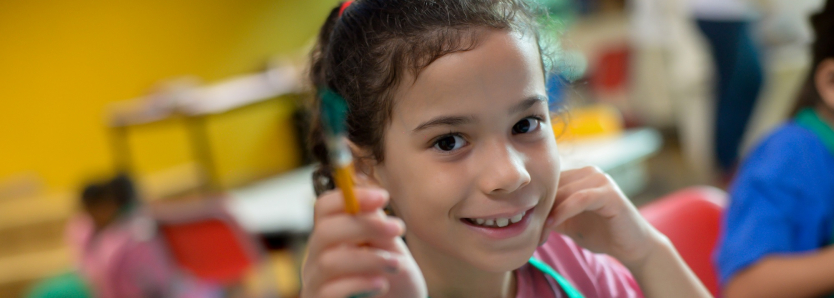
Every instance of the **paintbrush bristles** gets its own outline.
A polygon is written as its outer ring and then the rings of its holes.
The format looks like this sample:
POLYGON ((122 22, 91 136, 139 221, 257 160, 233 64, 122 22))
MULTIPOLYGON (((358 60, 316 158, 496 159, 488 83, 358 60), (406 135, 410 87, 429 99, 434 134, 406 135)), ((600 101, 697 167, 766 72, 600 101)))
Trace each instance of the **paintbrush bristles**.
POLYGON ((346 134, 346 121, 348 110, 347 102, 341 96, 329 89, 321 89, 319 96, 321 97, 320 110, 322 124, 325 132, 328 151, 334 170, 334 181, 337 187, 342 190, 346 212, 350 214, 356 214, 359 210, 359 205, 353 190, 354 187, 352 167, 352 156, 344 138, 346 134))
POLYGON ((341 135, 346 133, 346 119, 348 111, 348 107, 346 102, 343 97, 331 90, 326 88, 320 91, 320 95, 321 101, 320 106, 322 122, 326 131, 332 136, 341 135))

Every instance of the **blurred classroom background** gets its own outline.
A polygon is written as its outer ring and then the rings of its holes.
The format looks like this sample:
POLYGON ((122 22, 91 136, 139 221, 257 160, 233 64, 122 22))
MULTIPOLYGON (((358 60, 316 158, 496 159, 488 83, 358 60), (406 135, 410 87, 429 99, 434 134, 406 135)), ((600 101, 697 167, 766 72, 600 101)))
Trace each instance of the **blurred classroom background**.
MULTIPOLYGON (((45 282, 86 285, 71 277, 79 262, 67 231, 76 217, 85 212, 81 191, 92 182, 100 186, 122 172, 135 184, 138 213, 177 280, 210 286, 199 297, 297 297, 305 238, 312 227, 311 165, 304 146, 307 113, 303 108, 310 89, 303 85, 305 61, 313 39, 336 0, 166 1, 0 1, 0 258, 0 297, 83 297, 95 294, 79 290, 76 296, 49 296, 42 287, 45 282)), ((539 0, 556 22, 563 66, 548 84, 552 99, 568 105, 567 124, 558 123, 560 150, 567 168, 594 164, 609 173, 639 207, 658 202, 669 195, 695 186, 720 199, 734 168, 721 163, 716 153, 717 54, 692 3, 699 0, 539 0)), ((749 111, 739 110, 744 135, 733 147, 740 157, 762 134, 787 118, 809 61, 807 46, 811 38, 805 19, 821 1, 750 0, 756 12, 749 22, 755 62, 749 76, 762 78, 749 111)), ((699 278, 713 278, 708 263, 699 278)))

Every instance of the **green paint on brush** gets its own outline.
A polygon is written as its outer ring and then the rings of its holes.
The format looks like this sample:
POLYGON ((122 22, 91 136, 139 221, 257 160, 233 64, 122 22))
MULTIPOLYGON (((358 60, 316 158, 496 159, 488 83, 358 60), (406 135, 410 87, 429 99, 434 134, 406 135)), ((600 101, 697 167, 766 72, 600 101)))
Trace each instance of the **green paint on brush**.
POLYGON ((348 111, 347 103, 343 97, 331 90, 325 88, 320 91, 321 102, 320 106, 321 118, 326 131, 333 135, 346 134, 346 119, 348 111))

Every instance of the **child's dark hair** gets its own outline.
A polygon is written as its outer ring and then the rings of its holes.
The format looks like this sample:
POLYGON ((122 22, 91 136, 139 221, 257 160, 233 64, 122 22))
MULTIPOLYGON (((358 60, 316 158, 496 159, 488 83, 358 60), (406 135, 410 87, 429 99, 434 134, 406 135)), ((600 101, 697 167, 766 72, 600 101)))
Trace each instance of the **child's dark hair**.
POLYGON ((94 206, 107 199, 108 194, 107 189, 104 184, 96 183, 91 183, 86 185, 82 191, 81 199, 83 207, 89 207, 94 206))
POLYGON ((814 76, 820 63, 826 59, 834 58, 834 26, 834 0, 827 0, 822 10, 811 17, 810 21, 815 33, 815 38, 811 47, 812 53, 812 63, 805 81, 800 91, 794 114, 798 112, 804 108, 816 106, 823 101, 814 83, 814 76))
POLYGON ((136 203, 137 197, 135 187, 131 179, 126 174, 120 174, 111 180, 104 182, 90 183, 82 190, 82 204, 86 207, 90 207, 110 199, 123 209, 127 209, 136 203))
MULTIPOLYGON (((383 158, 383 135, 393 109, 393 89, 409 75, 413 77, 435 60, 447 54, 469 50, 475 47, 479 41, 479 29, 509 30, 525 34, 533 34, 537 41, 541 39, 536 28, 535 16, 529 4, 522 0, 358 0, 349 6, 339 15, 341 5, 335 7, 322 27, 315 48, 311 54, 310 77, 312 86, 318 90, 327 88, 342 96, 347 102, 349 110, 347 121, 348 138, 356 145, 370 149, 372 156, 366 156, 380 162, 383 158)), ((321 126, 318 117, 319 100, 317 95, 312 106, 314 116, 311 124, 310 145, 313 155, 321 164, 313 178, 317 194, 333 188, 332 171, 328 158, 321 126)), ((542 54, 543 68, 547 56, 542 54)))

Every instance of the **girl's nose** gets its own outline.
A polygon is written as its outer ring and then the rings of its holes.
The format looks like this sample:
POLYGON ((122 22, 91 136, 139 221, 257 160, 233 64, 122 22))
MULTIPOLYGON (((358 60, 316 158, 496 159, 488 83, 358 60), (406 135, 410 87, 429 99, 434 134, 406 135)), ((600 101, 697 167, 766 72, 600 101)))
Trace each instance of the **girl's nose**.
POLYGON ((487 194, 494 194, 511 193, 521 188, 529 183, 531 179, 530 175, 525 165, 526 156, 519 152, 511 145, 503 142, 497 142, 488 148, 488 153, 484 155, 482 171, 479 175, 482 191, 487 194))

